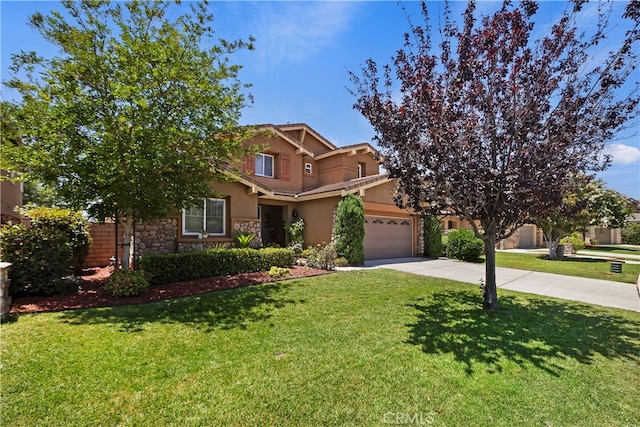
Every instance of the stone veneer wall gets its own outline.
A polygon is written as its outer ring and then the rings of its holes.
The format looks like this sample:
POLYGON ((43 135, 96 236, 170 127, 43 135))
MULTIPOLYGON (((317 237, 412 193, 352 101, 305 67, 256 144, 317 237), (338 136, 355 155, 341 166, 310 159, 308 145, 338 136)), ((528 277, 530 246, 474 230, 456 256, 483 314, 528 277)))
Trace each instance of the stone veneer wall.
MULTIPOLYGON (((261 223, 260 219, 252 219, 232 218, 232 226, 233 234, 240 233, 251 233, 255 235, 251 245, 253 247, 260 247, 262 243, 261 232, 261 223)), ((177 242, 177 252, 191 252, 200 251, 211 248, 217 247, 221 244, 228 246, 232 243, 229 241, 223 242, 212 240, 195 240, 191 241, 177 242)))
POLYGON ((424 253, 424 217, 422 216, 416 217, 418 216, 414 216, 414 218, 418 218, 417 241, 417 253, 413 255, 419 256, 422 256, 424 253))
POLYGON ((261 232, 261 219, 232 219, 233 226, 232 224, 234 234, 237 233, 244 233, 242 234, 250 233, 255 235, 253 240, 251 246, 255 247, 259 247, 262 243, 261 232))
MULTIPOLYGON (((222 243, 212 238, 208 240, 198 240, 178 242, 179 226, 177 217, 150 220, 145 222, 137 221, 135 227, 136 246, 135 251, 136 257, 146 254, 154 253, 159 254, 165 253, 188 252, 199 251, 218 246, 222 243)), ((110 259, 113 255, 115 243, 115 223, 91 224, 91 233, 93 240, 85 266, 89 267, 104 266, 109 264, 110 259)), ((256 236, 252 243, 252 247, 258 247, 262 244, 261 233, 261 224, 259 219, 232 219, 232 227, 233 233, 252 233, 256 236)), ((121 241, 119 241, 119 259, 122 257, 121 241)), ((228 246, 232 243, 227 237, 223 243, 228 246)), ((118 231, 122 233, 122 225, 118 231)))
POLYGON ((175 218, 163 218, 148 221, 144 223, 137 222, 135 227, 136 247, 136 256, 140 256, 149 253, 154 253, 158 254, 167 253, 175 253, 178 248, 177 244, 178 230, 178 220, 175 218))

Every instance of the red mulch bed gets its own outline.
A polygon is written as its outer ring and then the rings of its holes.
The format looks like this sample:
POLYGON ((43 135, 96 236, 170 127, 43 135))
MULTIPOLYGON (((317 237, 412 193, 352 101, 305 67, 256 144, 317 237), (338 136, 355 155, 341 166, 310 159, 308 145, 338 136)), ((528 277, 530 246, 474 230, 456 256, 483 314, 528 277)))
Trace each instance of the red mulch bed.
POLYGON ((282 280, 315 276, 330 273, 325 270, 297 266, 291 269, 291 274, 281 279, 274 279, 267 276, 265 272, 247 273, 228 276, 223 276, 200 279, 169 284, 151 286, 143 295, 125 298, 113 296, 104 290, 104 286, 114 267, 93 268, 85 269, 80 277, 78 292, 52 296, 17 296, 13 298, 10 313, 19 313, 44 312, 137 304, 195 295, 213 291, 229 289, 282 280))

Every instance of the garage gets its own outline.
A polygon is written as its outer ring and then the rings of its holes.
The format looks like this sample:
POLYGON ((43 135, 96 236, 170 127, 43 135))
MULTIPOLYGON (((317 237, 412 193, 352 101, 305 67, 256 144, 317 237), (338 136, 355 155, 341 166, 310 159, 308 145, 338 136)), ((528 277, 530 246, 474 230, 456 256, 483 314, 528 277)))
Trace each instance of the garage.
POLYGON ((525 225, 520 228, 519 231, 518 248, 525 249, 530 249, 536 247, 536 227, 533 225, 525 225))
POLYGON ((365 218, 365 233, 364 244, 365 260, 375 259, 407 257, 413 256, 413 218, 390 217, 367 215, 365 218))

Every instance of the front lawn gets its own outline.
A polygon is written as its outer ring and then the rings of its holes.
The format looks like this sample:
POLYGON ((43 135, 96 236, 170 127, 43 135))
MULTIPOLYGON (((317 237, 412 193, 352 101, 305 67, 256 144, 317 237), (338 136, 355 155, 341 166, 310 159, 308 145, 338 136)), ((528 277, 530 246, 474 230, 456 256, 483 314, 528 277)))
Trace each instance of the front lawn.
POLYGON ((57 425, 310 426, 434 425, 438 426, 633 425, 640 419, 640 401, 636 392, 640 379, 640 314, 500 290, 500 314, 482 312, 478 286, 381 269, 337 273, 325 276, 279 282, 142 305, 20 316, 17 321, 2 325, 2 424, 13 426, 57 425))
POLYGON ((600 245, 595 246, 587 246, 580 251, 602 252, 611 253, 613 258, 615 255, 613 254, 628 255, 633 255, 640 256, 640 247, 625 246, 611 245, 613 246, 600 245))
POLYGON ((567 275, 581 277, 622 282, 635 284, 640 273, 640 264, 623 263, 622 268, 622 273, 610 273, 610 263, 608 260, 593 258, 565 257, 552 260, 546 259, 546 255, 521 253, 501 252, 496 252, 496 266, 503 267, 567 275))

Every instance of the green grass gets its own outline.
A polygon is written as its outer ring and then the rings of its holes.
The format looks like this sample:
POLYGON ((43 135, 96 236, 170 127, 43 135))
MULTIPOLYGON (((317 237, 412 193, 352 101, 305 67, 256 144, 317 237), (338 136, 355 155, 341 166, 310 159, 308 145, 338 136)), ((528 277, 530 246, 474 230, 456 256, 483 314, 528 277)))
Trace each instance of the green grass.
POLYGON ((598 245, 600 246, 587 246, 580 251, 604 252, 608 253, 624 255, 635 255, 640 256, 640 248, 627 247, 617 246, 604 246, 598 245))
POLYGON ((262 285, 143 305, 21 316, 17 321, 2 325, 2 422, 9 426, 63 425, 67 426, 158 425, 203 426, 368 426, 398 424, 449 426, 534 426, 634 425, 640 420, 640 401, 636 392, 640 379, 640 314, 499 290, 501 309, 498 314, 482 312, 478 286, 380 269, 350 272, 262 285))
POLYGON ((640 273, 640 264, 623 263, 622 267, 622 273, 610 273, 610 263, 608 260, 593 258, 574 258, 568 257, 551 260, 545 258, 546 255, 521 253, 496 252, 496 266, 503 267, 559 274, 596 279, 616 281, 626 283, 631 283, 635 284, 640 273))

